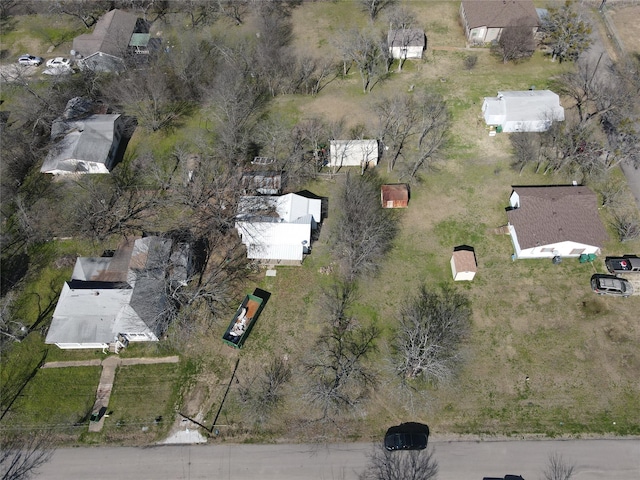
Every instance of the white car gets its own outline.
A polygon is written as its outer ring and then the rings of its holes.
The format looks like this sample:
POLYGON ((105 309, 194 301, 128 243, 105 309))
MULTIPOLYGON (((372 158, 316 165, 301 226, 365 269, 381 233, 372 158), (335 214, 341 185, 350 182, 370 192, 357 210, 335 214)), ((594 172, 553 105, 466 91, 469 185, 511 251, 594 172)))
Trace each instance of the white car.
POLYGON ((42 64, 43 60, 41 57, 35 56, 29 54, 26 54, 22 55, 18 58, 18 62, 20 65, 31 66, 38 66, 42 64))
POLYGON ((51 75, 57 75, 64 74, 72 72, 71 61, 70 59, 61 57, 57 57, 47 61, 46 64, 47 69, 43 71, 44 74, 51 75))

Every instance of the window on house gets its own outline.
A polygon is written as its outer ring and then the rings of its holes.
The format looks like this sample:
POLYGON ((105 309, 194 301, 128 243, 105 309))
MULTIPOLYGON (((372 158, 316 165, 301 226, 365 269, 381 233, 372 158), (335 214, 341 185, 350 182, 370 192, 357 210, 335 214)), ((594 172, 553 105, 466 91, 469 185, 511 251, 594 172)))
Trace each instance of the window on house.
POLYGON ((555 249, 553 248, 543 248, 542 247, 541 252, 548 253, 550 253, 554 252, 555 249))
POLYGON ((585 250, 584 248, 580 249, 572 249, 570 253, 572 255, 578 255, 582 254, 585 250))

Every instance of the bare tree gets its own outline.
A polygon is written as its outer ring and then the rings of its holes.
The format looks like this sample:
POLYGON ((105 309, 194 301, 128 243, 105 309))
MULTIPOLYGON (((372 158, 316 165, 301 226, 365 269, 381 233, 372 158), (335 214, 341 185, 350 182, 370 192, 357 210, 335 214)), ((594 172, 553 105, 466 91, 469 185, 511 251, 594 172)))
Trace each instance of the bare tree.
POLYGON ((372 21, 376 19, 376 18, 383 9, 389 8, 396 4, 398 0, 359 0, 362 9, 368 13, 372 21))
POLYGON ((562 455, 556 452, 549 454, 548 463, 543 473, 545 480, 570 480, 574 473, 575 465, 565 461, 562 455))
POLYGON ((76 18, 82 22, 84 26, 88 29, 95 25, 99 18, 111 9, 111 0, 57 0, 50 3, 49 8, 52 13, 64 14, 76 18))
POLYGON ((624 195, 626 186, 625 183, 621 182, 616 178, 612 178, 609 176, 599 190, 599 192, 602 198, 602 206, 608 208, 615 207, 619 205, 624 195))
POLYGON ((381 331, 374 325, 362 325, 351 315, 349 311, 355 296, 355 284, 348 282, 334 284, 324 292, 323 311, 327 316, 327 324, 305 363, 309 383, 307 397, 322 410, 322 420, 328 420, 345 408, 354 408, 366 398, 370 389, 375 383, 375 375, 365 366, 365 361, 376 349, 376 341, 381 331))
POLYGON ((516 20, 513 25, 504 28, 498 40, 492 47, 493 53, 500 57, 505 64, 511 61, 517 61, 522 59, 531 57, 536 47, 533 30, 531 27, 526 25, 527 21, 523 20, 516 20))
POLYGON ((422 95, 418 95, 417 100, 419 107, 419 116, 416 125, 417 140, 416 157, 410 170, 409 176, 412 180, 417 175, 418 171, 430 165, 443 143, 450 124, 450 116, 445 101, 439 94, 430 93, 426 93, 422 95))
POLYGON ((404 93, 382 99, 373 107, 378 117, 378 135, 385 147, 384 152, 388 162, 388 171, 392 171, 400 157, 405 155, 412 148, 416 153, 415 159, 407 168, 407 173, 412 179, 421 168, 429 163, 443 143, 449 124, 449 115, 444 101, 440 95, 428 92, 423 92, 415 94, 408 94, 404 93), (415 136, 416 140, 412 146, 411 141, 415 136))
POLYGON ((4 436, 0 440, 0 471, 2 474, 2 480, 26 480, 36 475, 39 468, 50 460, 54 452, 53 444, 51 440, 51 436, 49 432, 40 432, 38 433, 4 436))
POLYGON ((189 109, 188 102, 179 93, 170 82, 166 71, 159 67, 155 67, 144 71, 130 70, 125 74, 113 79, 111 83, 104 88, 105 97, 111 99, 113 103, 121 106, 123 112, 135 118, 140 126, 150 131, 156 131, 173 126, 189 109))
POLYGON ((360 480, 429 480, 437 477, 438 469, 438 464, 434 456, 434 452, 433 448, 423 450, 403 452, 389 452, 381 445, 375 447, 373 452, 369 457, 369 463, 365 471, 359 476, 360 480))
POLYGON ((248 415, 261 423, 265 421, 269 415, 281 402, 283 398, 283 388, 289 381, 291 377, 291 368, 287 361, 278 356, 272 359, 264 368, 260 373, 240 388, 240 399, 245 404, 248 415))
POLYGON ((224 61, 221 65, 221 70, 208 94, 209 98, 210 110, 215 123, 213 130, 218 141, 220 156, 231 162, 239 162, 244 161, 247 154, 252 132, 259 114, 267 99, 265 87, 254 69, 252 58, 247 45, 242 44, 233 49, 221 47, 221 51, 224 61))
POLYGON ((217 6, 219 13, 234 21, 237 26, 242 25, 246 16, 250 10, 250 4, 249 0, 217 0, 217 6))
POLYGON ((621 108, 625 102, 625 96, 620 95, 620 87, 617 80, 606 74, 602 66, 602 54, 594 65, 587 59, 577 61, 577 67, 574 71, 563 74, 560 78, 561 92, 574 100, 580 123, 587 123, 594 119, 600 119, 602 115, 612 110, 621 108))
POLYGON ((345 279, 352 281, 361 275, 374 273, 378 267, 383 256, 389 249, 397 230, 397 218, 391 210, 382 209, 380 203, 380 185, 375 177, 369 175, 359 176, 352 176, 347 174, 345 182, 338 195, 337 201, 339 214, 334 225, 332 238, 333 254, 340 265, 345 279))
POLYGON ((407 301, 401 311, 400 325, 395 339, 396 359, 395 358, 397 371, 409 378, 423 377, 427 380, 444 381, 451 377, 461 359, 460 345, 469 331, 471 311, 469 300, 463 295, 449 288, 444 288, 441 293, 430 291, 422 284, 417 297, 407 301))
MULTIPOLYGON (((369 93, 377 81, 376 79, 381 66, 380 61, 380 43, 372 34, 365 30, 357 30, 353 29, 345 32, 340 36, 338 47, 342 53, 345 62, 351 62, 356 65, 362 80, 363 93, 369 93)), ((345 74, 347 69, 345 64, 345 74)))
POLYGON ((616 232, 620 241, 623 242, 634 240, 640 237, 640 220, 635 212, 631 211, 619 210, 613 213, 612 218, 612 225, 616 232))
POLYGON ((510 135, 509 139, 513 148, 514 156, 512 163, 512 167, 519 170, 519 174, 522 174, 522 172, 526 166, 536 161, 540 150, 539 141, 538 137, 527 132, 515 132, 510 135))
POLYGON ((378 135, 384 146, 384 154, 387 159, 387 166, 389 173, 393 170, 398 160, 406 149, 410 137, 415 134, 415 127, 418 116, 418 106, 413 96, 405 94, 398 94, 391 97, 387 97, 375 104, 374 109, 378 117, 378 135))
POLYGON ((7 21, 11 15, 11 10, 19 4, 18 0, 0 0, 0 22, 2 22, 2 26, 4 27, 7 21))

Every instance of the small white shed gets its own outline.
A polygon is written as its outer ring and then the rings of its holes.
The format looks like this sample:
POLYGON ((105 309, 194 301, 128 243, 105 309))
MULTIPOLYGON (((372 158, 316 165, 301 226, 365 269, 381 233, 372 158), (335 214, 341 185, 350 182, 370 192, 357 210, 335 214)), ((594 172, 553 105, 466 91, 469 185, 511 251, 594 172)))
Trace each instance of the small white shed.
POLYGON ((475 255, 473 249, 454 249, 454 251, 450 262, 454 281, 472 281, 477 271, 477 265, 475 255))
POLYGON ((368 166, 374 167, 378 164, 379 152, 378 141, 374 139, 364 140, 357 140, 330 140, 330 166, 334 167, 359 166, 359 167, 368 166))
POLYGON ((391 57, 395 59, 421 59, 426 45, 426 37, 424 31, 420 29, 403 28, 405 29, 389 30, 387 40, 391 57))

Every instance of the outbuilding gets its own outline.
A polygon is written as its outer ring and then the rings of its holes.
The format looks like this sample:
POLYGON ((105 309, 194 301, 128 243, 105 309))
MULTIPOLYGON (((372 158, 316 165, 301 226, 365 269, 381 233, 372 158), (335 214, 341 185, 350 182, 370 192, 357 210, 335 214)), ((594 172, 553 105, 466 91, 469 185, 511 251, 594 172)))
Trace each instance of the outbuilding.
POLYGON ((379 148, 378 141, 374 139, 360 140, 355 139, 351 140, 330 140, 330 159, 329 166, 337 168, 355 166, 364 168, 377 166, 379 155, 379 148))
POLYGON ((409 200, 409 188, 407 184, 387 184, 381 186, 381 202, 382 208, 407 208, 409 200))
POLYGON ((402 28, 404 29, 389 30, 387 40, 390 54, 393 59, 421 59, 426 45, 426 37, 423 29, 411 28, 402 28))
POLYGON ((453 254, 450 261, 452 273, 454 281, 469 281, 473 280, 477 271, 477 264, 474 250, 472 247, 464 246, 459 246, 454 248, 453 254))
POLYGON ((542 132, 548 130, 553 122, 564 121, 565 116, 558 94, 548 90, 529 90, 525 91, 499 91, 496 97, 485 97, 482 107, 482 111, 486 125, 495 127, 498 132, 542 132))

